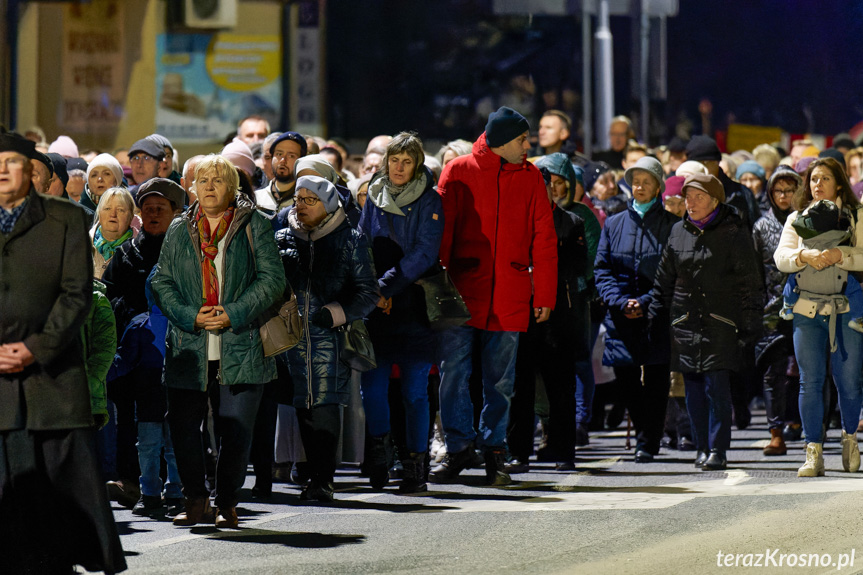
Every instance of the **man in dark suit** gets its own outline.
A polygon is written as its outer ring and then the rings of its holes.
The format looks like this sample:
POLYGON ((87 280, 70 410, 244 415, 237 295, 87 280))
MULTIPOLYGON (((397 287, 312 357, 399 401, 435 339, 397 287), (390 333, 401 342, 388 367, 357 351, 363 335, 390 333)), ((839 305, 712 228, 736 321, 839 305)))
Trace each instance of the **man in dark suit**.
POLYGON ((92 260, 83 211, 69 201, 38 194, 31 182, 34 143, 15 134, 0 132, 0 536, 5 551, 0 556, 0 572, 42 573, 67 572, 77 563, 92 571, 119 572, 126 568, 125 560, 96 461, 93 421, 79 332, 92 299, 92 260))

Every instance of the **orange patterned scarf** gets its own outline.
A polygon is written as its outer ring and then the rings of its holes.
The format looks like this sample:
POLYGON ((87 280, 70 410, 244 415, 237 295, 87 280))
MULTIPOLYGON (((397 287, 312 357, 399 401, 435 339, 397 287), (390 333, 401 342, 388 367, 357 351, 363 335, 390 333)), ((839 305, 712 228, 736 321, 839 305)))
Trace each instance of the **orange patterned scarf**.
POLYGON ((203 290, 203 306, 214 306, 219 305, 219 283, 215 261, 218 251, 218 244, 225 236, 234 216, 234 207, 230 206, 224 213, 214 234, 211 230, 209 221, 199 208, 196 219, 202 251, 204 258, 202 262, 203 290))

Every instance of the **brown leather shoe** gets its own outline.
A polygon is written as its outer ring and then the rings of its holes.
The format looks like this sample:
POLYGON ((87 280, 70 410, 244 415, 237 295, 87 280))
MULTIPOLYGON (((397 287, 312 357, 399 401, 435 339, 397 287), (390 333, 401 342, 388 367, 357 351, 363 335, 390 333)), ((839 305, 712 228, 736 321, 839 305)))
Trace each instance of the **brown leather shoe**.
POLYGON ((179 514, 173 520, 173 524, 177 526, 191 526, 200 523, 212 523, 214 519, 213 509, 210 504, 208 496, 201 498, 185 498, 184 502, 185 508, 185 512, 179 514))
POLYGON ((215 527, 228 528, 238 528, 238 517, 236 512, 236 508, 232 507, 233 508, 218 508, 215 523, 215 527))
POLYGON ((769 456, 785 455, 787 451, 781 428, 773 428, 770 430, 771 434, 771 440, 767 446, 763 450, 764 455, 769 456))

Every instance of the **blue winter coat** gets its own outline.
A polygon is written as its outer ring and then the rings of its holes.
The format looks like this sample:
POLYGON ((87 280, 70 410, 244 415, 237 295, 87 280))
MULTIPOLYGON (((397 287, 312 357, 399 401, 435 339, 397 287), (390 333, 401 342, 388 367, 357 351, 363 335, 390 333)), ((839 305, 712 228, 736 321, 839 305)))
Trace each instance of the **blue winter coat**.
POLYGON ((434 191, 434 179, 426 168, 427 186, 416 201, 401 208, 405 216, 385 212, 370 200, 365 203, 359 227, 371 246, 378 277, 378 287, 384 298, 392 298, 392 308, 388 316, 375 306, 367 310, 368 326, 377 354, 387 358, 431 361, 435 337, 429 327, 423 291, 415 282, 429 271, 438 269, 440 243, 444 225, 441 197, 434 191))
POLYGON ((287 226, 275 235, 287 279, 295 291, 305 332, 298 345, 288 351, 287 356, 294 388, 293 407, 304 409, 330 404, 348 404, 350 368, 339 359, 341 345, 338 327, 363 317, 365 310, 370 308, 379 298, 370 251, 366 239, 349 225, 343 210, 339 208, 332 219, 309 233, 299 228, 294 211, 290 213, 287 226), (334 328, 322 328, 309 321, 324 306, 331 312, 334 322, 334 328))
POLYGON ((681 219, 665 210, 660 200, 656 201, 642 218, 633 208, 630 200, 627 210, 609 217, 601 234, 594 268, 597 290, 609 309, 604 320, 607 331, 603 364, 611 366, 643 365, 669 362, 668 327, 657 325, 655 334, 649 331, 647 316, 651 298, 650 294, 663 251, 672 228, 681 219), (629 298, 638 300, 644 313, 640 319, 627 319, 623 313, 629 298))

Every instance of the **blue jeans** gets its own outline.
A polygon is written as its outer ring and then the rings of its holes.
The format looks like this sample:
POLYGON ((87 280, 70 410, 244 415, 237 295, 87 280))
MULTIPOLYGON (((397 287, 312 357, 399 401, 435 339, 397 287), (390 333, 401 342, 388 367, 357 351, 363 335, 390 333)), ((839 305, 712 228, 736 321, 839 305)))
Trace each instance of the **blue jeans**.
POLYGON ((378 361, 378 368, 362 373, 361 386, 363 406, 366 414, 366 421, 369 433, 373 437, 381 437, 390 432, 390 413, 388 397, 388 391, 391 368, 397 362, 400 368, 402 397, 405 411, 407 448, 414 453, 425 453, 428 449, 429 410, 428 385, 428 375, 432 364, 421 362, 408 362, 378 361))
POLYGON ((140 482, 141 495, 152 496, 162 496, 162 481, 160 475, 160 470, 162 451, 164 447, 164 456, 167 466, 167 480, 164 485, 164 497, 169 498, 182 498, 181 484, 167 422, 137 422, 138 438, 137 446, 139 463, 141 471, 140 482))
POLYGON ((516 358, 519 334, 515 332, 484 331, 467 325, 440 332, 439 344, 441 381, 440 388, 440 409, 448 453, 457 453, 467 448, 475 440, 478 448, 499 449, 504 448, 510 404, 514 387, 516 358), (470 398, 469 383, 472 370, 472 353, 476 343, 481 354, 483 405, 479 421, 479 436, 473 425, 473 406, 470 398))
POLYGON ((707 451, 715 450, 725 454, 730 447, 732 410, 730 370, 716 370, 700 373, 683 373, 685 385, 687 411, 690 417, 694 438, 698 451, 707 451))
POLYGON ((592 323, 590 327, 590 356, 586 359, 575 362, 576 370, 576 386, 575 390, 576 408, 576 423, 586 427, 591 422, 592 416, 592 407, 595 391, 595 377, 593 372, 592 359, 592 355, 595 344, 598 337, 600 327, 599 323, 592 323))
POLYGON ((863 388, 861 384, 861 366, 863 362, 863 335, 847 326, 848 320, 852 319, 851 314, 838 314, 835 338, 837 350, 830 354, 828 326, 829 316, 821 315, 811 318, 795 313, 793 321, 794 333, 793 337, 795 353, 799 367, 800 381, 799 410, 807 442, 823 443, 824 401, 823 393, 829 355, 832 376, 837 390, 843 429, 848 433, 856 433, 863 397, 863 388))

